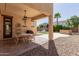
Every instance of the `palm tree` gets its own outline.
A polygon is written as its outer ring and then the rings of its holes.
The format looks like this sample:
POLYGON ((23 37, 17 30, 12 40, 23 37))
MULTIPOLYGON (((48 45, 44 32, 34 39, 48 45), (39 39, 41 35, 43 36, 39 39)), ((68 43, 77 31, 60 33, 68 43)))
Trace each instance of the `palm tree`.
POLYGON ((58 18, 62 17, 61 16, 59 12, 57 13, 55 13, 54 18, 56 18, 57 20, 57 24, 58 26, 58 18))

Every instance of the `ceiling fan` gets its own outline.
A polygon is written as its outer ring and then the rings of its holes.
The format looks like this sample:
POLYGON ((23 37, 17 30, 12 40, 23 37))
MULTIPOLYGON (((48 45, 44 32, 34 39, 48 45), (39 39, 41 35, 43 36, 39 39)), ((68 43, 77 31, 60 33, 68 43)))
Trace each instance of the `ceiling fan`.
POLYGON ((28 20, 26 19, 30 18, 32 17, 27 17, 26 13, 27 11, 28 10, 24 10, 24 15, 22 19, 24 20, 28 20))
POLYGON ((25 27, 26 25, 26 20, 29 20, 27 19, 32 17, 27 17, 26 13, 27 11, 28 10, 24 10, 24 15, 22 19, 24 21, 25 27))

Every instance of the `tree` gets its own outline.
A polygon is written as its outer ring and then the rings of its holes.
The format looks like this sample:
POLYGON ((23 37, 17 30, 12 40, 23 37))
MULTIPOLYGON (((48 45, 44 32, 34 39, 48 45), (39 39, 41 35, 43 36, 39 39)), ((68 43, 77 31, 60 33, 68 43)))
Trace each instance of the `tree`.
POLYGON ((57 22, 57 26, 58 24, 58 18, 62 17, 61 16, 60 13, 55 13, 54 18, 56 18, 57 22))
POLYGON ((47 31, 47 29, 48 23, 43 23, 38 26, 38 30, 42 30, 40 31, 45 30, 47 31))
POLYGON ((79 21, 79 17, 75 16, 73 16, 69 19, 68 19, 66 24, 71 28, 79 30, 78 29, 79 21))

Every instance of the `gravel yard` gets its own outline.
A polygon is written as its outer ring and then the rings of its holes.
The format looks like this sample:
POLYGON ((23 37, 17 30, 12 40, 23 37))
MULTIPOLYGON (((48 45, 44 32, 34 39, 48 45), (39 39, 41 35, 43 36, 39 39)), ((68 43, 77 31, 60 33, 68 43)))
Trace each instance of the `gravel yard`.
POLYGON ((79 55, 79 35, 71 35, 73 36, 66 37, 56 38, 58 39, 54 40, 58 54, 58 55, 63 56, 72 56, 79 55))

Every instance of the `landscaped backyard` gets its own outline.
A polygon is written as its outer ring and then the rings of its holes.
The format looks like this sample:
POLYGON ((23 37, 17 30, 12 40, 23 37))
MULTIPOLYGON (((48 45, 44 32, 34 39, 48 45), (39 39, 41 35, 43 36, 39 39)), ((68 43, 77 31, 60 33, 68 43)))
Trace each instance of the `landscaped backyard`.
POLYGON ((53 14, 50 12, 53 12, 51 7, 54 5, 49 3, 47 4, 10 4, 2 3, 4 4, 0 4, 1 8, 0 19, 1 24, 0 22, 0 55, 4 56, 5 55, 12 56, 16 55, 27 56, 59 56, 57 55, 61 56, 65 56, 63 55, 68 56, 79 55, 79 17, 76 15, 70 16, 70 18, 66 18, 66 21, 64 25, 63 23, 61 24, 59 23, 59 19, 61 16, 59 12, 57 13, 55 13, 54 17, 56 20, 56 24, 54 24, 52 23, 54 19, 53 18, 53 14), (47 23, 43 23, 37 22, 40 23, 38 27, 36 24, 36 21, 39 19, 43 19, 41 18, 46 18, 43 20, 47 22, 47 23), (20 10, 19 7, 22 7, 20 10), (46 20, 47 17, 47 21, 46 20), (6 10, 3 10, 4 9, 6 10))

